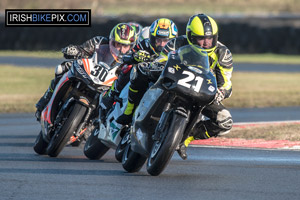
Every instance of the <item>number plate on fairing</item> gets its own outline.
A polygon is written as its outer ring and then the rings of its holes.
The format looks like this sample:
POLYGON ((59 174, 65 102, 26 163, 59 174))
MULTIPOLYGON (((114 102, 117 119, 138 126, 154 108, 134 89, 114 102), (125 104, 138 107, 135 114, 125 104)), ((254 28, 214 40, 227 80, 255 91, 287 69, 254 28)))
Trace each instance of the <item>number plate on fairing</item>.
POLYGON ((82 64, 83 62, 84 69, 86 72, 88 74, 95 84, 103 85, 107 86, 111 86, 114 80, 118 78, 116 76, 115 74, 117 67, 115 67, 111 69, 109 67, 106 63, 100 62, 96 65, 94 64, 93 59, 82 59, 82 64))

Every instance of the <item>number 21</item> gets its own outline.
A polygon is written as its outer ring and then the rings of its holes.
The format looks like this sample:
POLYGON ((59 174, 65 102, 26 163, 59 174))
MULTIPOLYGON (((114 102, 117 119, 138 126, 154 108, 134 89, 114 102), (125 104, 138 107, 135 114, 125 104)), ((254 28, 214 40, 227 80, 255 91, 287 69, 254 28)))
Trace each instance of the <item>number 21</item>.
POLYGON ((184 74, 188 75, 188 77, 181 79, 178 81, 178 84, 188 88, 191 88, 192 85, 188 83, 191 81, 196 80, 197 82, 196 86, 193 88, 195 92, 199 92, 202 84, 203 82, 203 78, 199 76, 195 76, 192 72, 187 71, 183 71, 183 75, 184 74))

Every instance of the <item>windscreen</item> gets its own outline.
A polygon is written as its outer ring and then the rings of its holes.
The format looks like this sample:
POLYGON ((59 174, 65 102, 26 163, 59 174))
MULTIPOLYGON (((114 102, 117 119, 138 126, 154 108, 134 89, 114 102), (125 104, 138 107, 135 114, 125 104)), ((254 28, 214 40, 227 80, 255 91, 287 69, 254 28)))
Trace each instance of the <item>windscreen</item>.
POLYGON ((177 50, 179 58, 180 58, 181 64, 183 64, 187 66, 197 67, 204 71, 206 73, 210 72, 209 71, 209 63, 208 56, 205 50, 199 46, 195 45, 187 45, 182 47, 177 50))
POLYGON ((118 60, 112 54, 110 50, 109 45, 101 45, 97 50, 96 48, 96 53, 94 55, 95 60, 94 61, 99 64, 100 63, 105 63, 109 68, 113 68, 118 65, 121 64, 115 60, 118 60))

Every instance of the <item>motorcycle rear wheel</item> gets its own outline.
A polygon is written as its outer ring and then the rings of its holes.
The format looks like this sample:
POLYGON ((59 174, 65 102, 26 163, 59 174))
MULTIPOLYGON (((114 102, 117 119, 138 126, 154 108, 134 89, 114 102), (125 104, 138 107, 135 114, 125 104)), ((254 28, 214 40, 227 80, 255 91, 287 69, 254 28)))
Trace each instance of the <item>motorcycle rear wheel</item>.
POLYGON ((45 155, 46 154, 46 150, 48 145, 48 142, 47 142, 43 139, 42 132, 41 130, 40 133, 38 135, 34 144, 34 147, 33 148, 36 153, 41 155, 45 155))
POLYGON ((155 141, 153 144, 151 152, 147 162, 147 171, 150 175, 155 176, 159 175, 165 168, 172 157, 174 153, 176 148, 180 142, 183 136, 183 131, 178 131, 186 119, 183 116, 176 114, 173 113, 173 116, 171 116, 171 122, 168 128, 165 129, 164 133, 162 133, 162 137, 159 141, 155 141))
POLYGON ((46 151, 49 156, 53 157, 57 157, 67 143, 74 132, 76 131, 77 127, 80 123, 84 117, 87 109, 86 107, 78 103, 76 103, 71 109, 69 115, 59 131, 54 134, 50 141, 46 151))
POLYGON ((123 167, 126 171, 131 173, 140 171, 140 170, 146 161, 147 157, 144 156, 131 150, 131 145, 129 144, 128 143, 126 147, 125 147, 122 159, 122 165, 123 167))
POLYGON ((98 139, 99 129, 97 128, 95 128, 92 132, 88 139, 87 140, 84 147, 84 155, 88 158, 92 160, 97 160, 101 158, 110 148, 106 146, 106 145, 102 143, 100 139, 98 139))

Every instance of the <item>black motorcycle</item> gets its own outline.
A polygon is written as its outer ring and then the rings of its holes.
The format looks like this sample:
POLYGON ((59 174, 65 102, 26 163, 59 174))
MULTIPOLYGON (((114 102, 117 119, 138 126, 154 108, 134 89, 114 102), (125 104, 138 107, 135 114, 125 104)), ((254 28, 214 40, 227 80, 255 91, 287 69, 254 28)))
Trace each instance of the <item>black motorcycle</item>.
POLYGON ((148 89, 135 112, 130 133, 130 142, 128 142, 123 154, 122 163, 123 168, 129 172, 134 172, 139 171, 147 159, 147 172, 154 176, 159 175, 167 165, 180 143, 186 139, 193 129, 196 123, 200 121, 202 117, 201 113, 204 107, 213 101, 217 90, 217 85, 215 77, 210 71, 208 57, 207 53, 199 46, 186 45, 175 51, 169 53, 167 62, 161 74, 156 82, 148 89))

